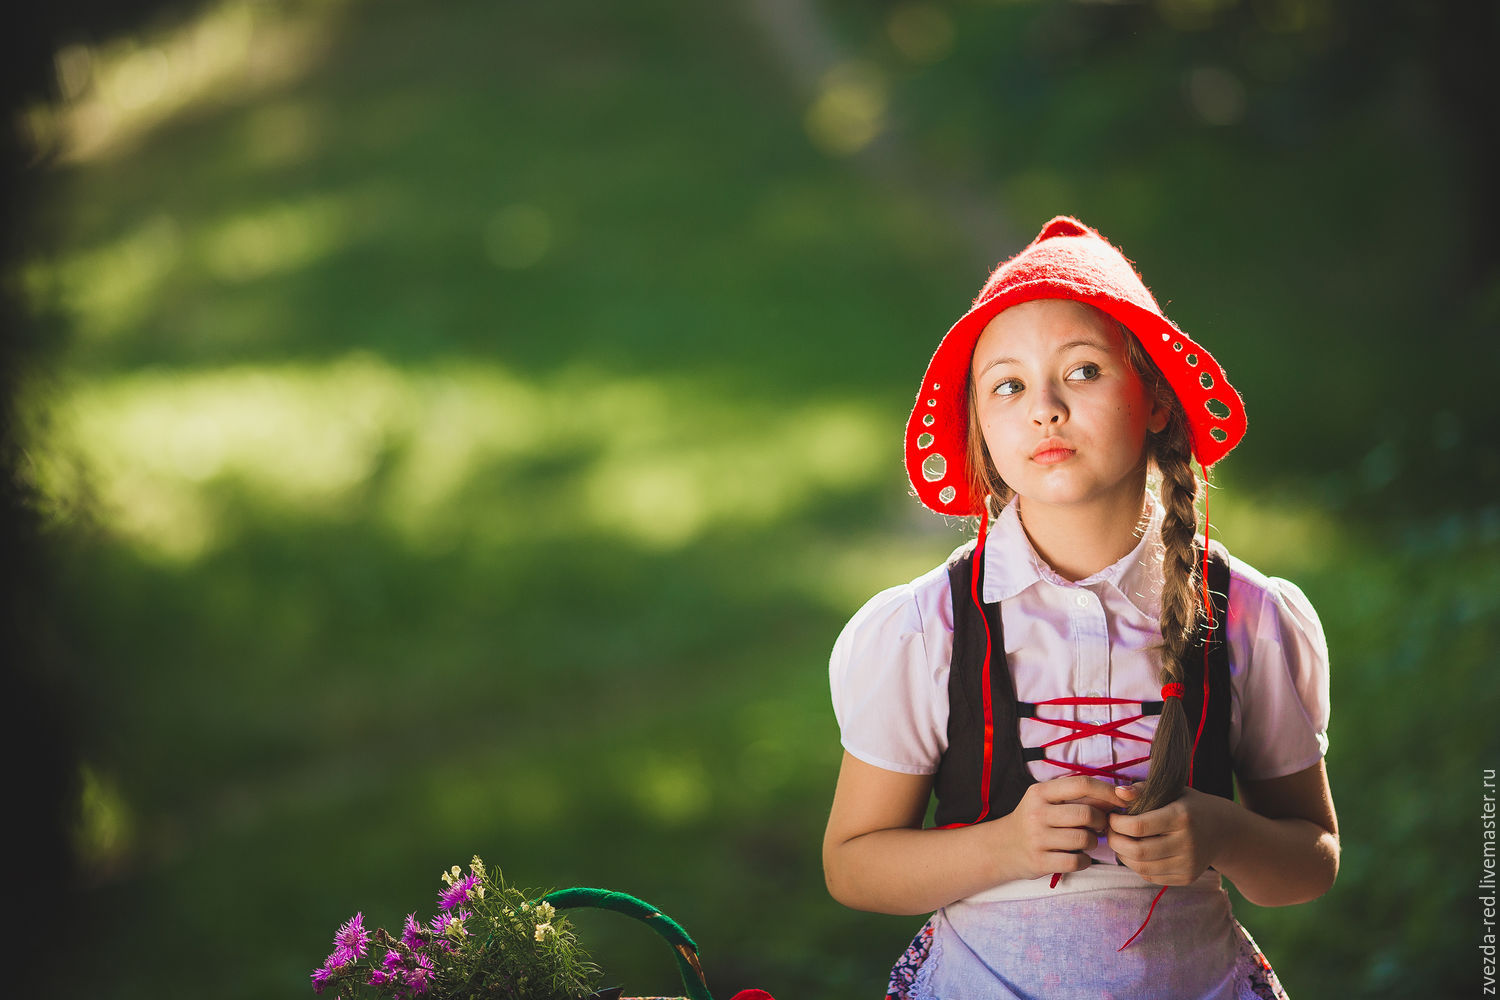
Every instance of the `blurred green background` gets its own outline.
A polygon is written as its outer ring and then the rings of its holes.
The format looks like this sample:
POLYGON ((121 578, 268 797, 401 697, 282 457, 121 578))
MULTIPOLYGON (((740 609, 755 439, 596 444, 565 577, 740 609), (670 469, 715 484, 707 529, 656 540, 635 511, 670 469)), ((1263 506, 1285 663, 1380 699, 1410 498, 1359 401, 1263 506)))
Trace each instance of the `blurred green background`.
MULTIPOLYGON (((55 672, 81 745, 76 846, 84 878, 54 996, 301 997, 336 925, 357 910, 383 925, 433 908, 440 870, 478 853, 521 886, 604 885, 651 899, 696 935, 716 994, 759 985, 782 999, 874 997, 919 920, 846 912, 824 893, 818 848, 840 752, 827 694, 826 652, 865 598, 934 565, 965 537, 906 494, 900 431, 925 359, 989 271, 1056 213, 1077 214, 1125 248, 1180 326, 1213 349, 1248 403, 1250 434, 1215 474, 1214 530, 1242 558, 1301 585, 1323 616, 1334 660, 1330 772, 1343 829, 1343 872, 1331 894, 1302 908, 1238 908, 1295 996, 1460 996, 1478 990, 1481 767, 1499 767, 1500 514, 1493 388, 1500 273, 1491 245, 1493 85, 1469 56, 1494 42, 1494 7, 1317 0, 1169 0, 1135 4, 782 0, 514 3, 471 0, 216 0, 153 14, 119 33, 81 35, 55 52, 53 96, 23 112, 36 181, 13 274, 37 337, 17 398, 60 602, 55 672)), ((612 981, 642 994, 674 989, 670 957, 644 929, 585 914, 578 927, 612 981)))

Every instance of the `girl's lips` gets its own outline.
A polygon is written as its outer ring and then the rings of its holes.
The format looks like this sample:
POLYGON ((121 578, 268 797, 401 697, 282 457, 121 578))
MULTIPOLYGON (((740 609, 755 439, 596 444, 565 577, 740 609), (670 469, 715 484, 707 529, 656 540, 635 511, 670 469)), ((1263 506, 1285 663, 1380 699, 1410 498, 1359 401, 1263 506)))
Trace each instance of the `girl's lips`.
POLYGON ((1044 442, 1032 453, 1031 460, 1039 464, 1046 465, 1055 464, 1065 460, 1073 455, 1076 450, 1059 442, 1044 442))

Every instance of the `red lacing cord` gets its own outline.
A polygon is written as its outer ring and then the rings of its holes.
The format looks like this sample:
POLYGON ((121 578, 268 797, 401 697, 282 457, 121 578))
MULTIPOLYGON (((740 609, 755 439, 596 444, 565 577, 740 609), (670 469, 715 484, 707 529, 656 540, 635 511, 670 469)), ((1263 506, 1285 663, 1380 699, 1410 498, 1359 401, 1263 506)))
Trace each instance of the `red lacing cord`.
MULTIPOLYGON (((1130 717, 1106 723, 1088 723, 1034 716, 1037 721, 1074 731, 1042 745, 1039 750, 1096 735, 1108 735, 1114 738, 1150 744, 1149 738, 1118 731, 1121 727, 1144 718, 1144 712, 1130 717)), ((1103 767, 1096 767, 1056 760, 1046 757, 1040 758, 1044 762, 1080 774, 1106 778, 1121 778, 1117 771, 1149 760, 1149 755, 1103 767)), ((1034 703, 1037 707, 1054 705, 1073 706, 1140 704, 1127 699, 1068 697, 1034 703)))
MULTIPOLYGON (((1107 723, 1083 723, 1070 720, 1033 716, 1037 721, 1075 731, 1042 745, 1039 750, 1095 735, 1108 735, 1115 738, 1150 744, 1150 739, 1133 734, 1118 732, 1121 727, 1144 718, 1144 712, 1130 717, 1107 723)), ((1148 761, 1147 755, 1102 768, 1056 760, 1046 757, 1041 758, 1042 761, 1075 773, 1105 778, 1120 779, 1119 770, 1148 761)), ((1036 702, 1038 708, 1044 705, 1077 706, 1131 704, 1141 704, 1127 699, 1107 698, 1068 697, 1036 702)), ((1048 888, 1056 888, 1063 873, 1052 873, 1048 888)))
POLYGON ((991 678, 992 640, 987 616, 980 598, 979 567, 984 556, 989 516, 987 497, 983 502, 979 517, 978 536, 971 571, 971 598, 985 629, 985 654, 982 670, 982 689, 984 693, 984 748, 980 789, 982 798, 982 808, 974 823, 982 821, 988 814, 990 806, 989 798, 993 759, 993 708, 989 694, 991 678))

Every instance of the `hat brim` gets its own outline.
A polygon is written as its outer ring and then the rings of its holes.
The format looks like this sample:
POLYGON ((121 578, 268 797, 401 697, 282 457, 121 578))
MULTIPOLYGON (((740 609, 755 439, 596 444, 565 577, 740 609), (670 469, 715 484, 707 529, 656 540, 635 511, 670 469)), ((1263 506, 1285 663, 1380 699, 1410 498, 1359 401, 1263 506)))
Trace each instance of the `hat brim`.
POLYGON ((971 359, 977 340, 990 321, 1006 308, 1034 299, 1067 299, 1091 305, 1112 316, 1134 335, 1167 380, 1182 405, 1188 424, 1194 458, 1206 469, 1228 453, 1242 439, 1247 425, 1243 402, 1212 355, 1157 312, 1101 290, 1059 278, 1039 278, 1009 286, 975 306, 952 326, 932 356, 906 427, 905 458, 909 479, 921 502, 938 513, 962 516, 982 514, 984 497, 975 493, 968 463, 969 389, 971 359))

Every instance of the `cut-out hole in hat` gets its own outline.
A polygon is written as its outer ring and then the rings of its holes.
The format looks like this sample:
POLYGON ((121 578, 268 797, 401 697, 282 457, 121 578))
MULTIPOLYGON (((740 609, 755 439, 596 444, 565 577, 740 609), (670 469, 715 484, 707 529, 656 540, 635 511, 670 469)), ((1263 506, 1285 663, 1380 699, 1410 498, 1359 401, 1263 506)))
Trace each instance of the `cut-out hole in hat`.
POLYGON ((1206 401, 1205 406, 1209 413, 1216 419, 1223 420, 1230 416, 1231 412, 1230 408, 1220 399, 1214 397, 1206 401))
POLYGON ((1172 348, 1174 351, 1181 352, 1183 349, 1183 344, 1180 342, 1172 342, 1172 348))
POLYGON ((1207 372, 1202 372, 1199 379, 1200 385, 1205 389, 1210 389, 1215 385, 1214 380, 1211 374, 1207 372))
POLYGON ((1186 363, 1190 366, 1197 366, 1198 362, 1198 356, 1194 353, 1190 353, 1185 356, 1186 363))
POLYGON ((917 439, 917 447, 924 450, 932 446, 935 439, 933 434, 923 432, 917 439))
POLYGON ((941 385, 938 383, 933 383, 932 388, 933 391, 938 391, 941 389, 941 385))
POLYGON ((927 457, 922 464, 922 471, 925 479, 930 482, 937 482, 942 480, 946 473, 946 460, 943 455, 935 453, 927 457))
POLYGON ((922 419, 923 426, 931 427, 935 422, 935 416, 929 413, 924 415, 922 419))
POLYGON ((1210 436, 1217 442, 1221 443, 1228 439, 1228 434, 1223 428, 1217 427, 1210 428, 1210 436))
POLYGON ((952 503, 956 496, 956 489, 952 486, 947 486, 942 489, 938 495, 940 501, 945 504, 952 503))
POLYGON ((936 399, 931 398, 926 401, 926 405, 929 407, 936 407, 936 399))

